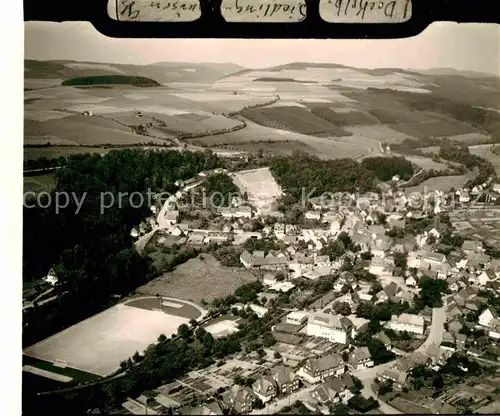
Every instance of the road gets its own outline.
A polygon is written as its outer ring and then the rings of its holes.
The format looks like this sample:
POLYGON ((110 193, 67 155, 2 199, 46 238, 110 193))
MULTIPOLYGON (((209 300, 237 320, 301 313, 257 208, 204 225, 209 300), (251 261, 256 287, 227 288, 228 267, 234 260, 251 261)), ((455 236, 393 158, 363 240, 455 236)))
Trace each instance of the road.
POLYGON ((444 325, 446 318, 446 298, 443 299, 443 306, 439 308, 435 308, 433 309, 431 326, 429 334, 427 338, 424 342, 416 351, 417 353, 425 354, 430 346, 434 344, 439 345, 441 344, 444 331, 444 325))
POLYGON ((309 401, 310 397, 309 393, 315 389, 316 385, 312 385, 302 389, 299 391, 289 396, 279 399, 267 404, 263 409, 256 409, 251 412, 252 415, 258 415, 273 414, 277 413, 283 409, 283 408, 291 405, 297 401, 309 401))

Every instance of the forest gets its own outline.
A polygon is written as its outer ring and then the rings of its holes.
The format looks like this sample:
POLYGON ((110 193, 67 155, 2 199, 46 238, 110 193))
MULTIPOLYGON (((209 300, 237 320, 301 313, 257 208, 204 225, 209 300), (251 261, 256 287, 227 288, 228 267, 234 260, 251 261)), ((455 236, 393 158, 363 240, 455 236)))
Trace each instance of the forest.
POLYGON ((372 190, 374 175, 359 163, 351 159, 323 160, 303 152, 298 151, 289 156, 277 156, 270 159, 269 165, 273 174, 280 185, 287 192, 291 202, 299 202, 304 196, 312 197, 319 196, 325 193, 366 191, 372 190))
POLYGON ((130 85, 138 87, 158 87, 162 85, 150 78, 136 76, 116 75, 101 75, 99 76, 89 76, 72 78, 64 80, 61 85, 64 86, 86 86, 109 85, 130 85))
POLYGON ((411 178, 414 172, 412 163, 404 158, 402 157, 375 157, 363 159, 361 165, 373 173, 376 177, 382 181, 390 181, 394 175, 399 175, 401 180, 407 180, 411 178))
MULTIPOLYGON (((124 150, 110 152, 103 156, 95 154, 75 155, 68 158, 65 166, 56 173, 56 191, 86 197, 77 214, 77 204, 73 200, 56 214, 54 196, 46 209, 37 204, 32 208, 23 207, 23 281, 27 282, 44 277, 52 266, 60 281, 58 289, 60 296, 55 306, 34 309, 25 317, 28 324, 23 334, 25 343, 32 343, 92 315, 110 305, 112 296, 126 294, 155 277, 157 272, 146 259, 139 256, 133 247, 130 230, 151 213, 147 203, 138 206, 137 201, 126 198, 116 198, 116 203, 101 212, 101 198, 104 192, 117 196, 119 192, 131 194, 137 192, 143 195, 144 201, 148 201, 147 192, 175 192, 177 188, 174 183, 178 179, 188 179, 201 171, 222 167, 222 161, 210 151, 198 152, 124 150)), ((26 201, 30 204, 36 201, 26 201)))

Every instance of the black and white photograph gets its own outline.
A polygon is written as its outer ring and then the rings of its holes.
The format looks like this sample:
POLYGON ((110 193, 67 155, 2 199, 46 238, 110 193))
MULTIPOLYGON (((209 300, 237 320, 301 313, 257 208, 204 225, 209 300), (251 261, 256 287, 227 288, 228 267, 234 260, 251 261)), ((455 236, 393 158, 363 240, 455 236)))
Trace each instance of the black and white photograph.
POLYGON ((500 31, 495 24, 435 22, 417 36, 395 39, 160 39, 105 37, 90 22, 28 22, 24 23, 24 95, 22 235, 22 414, 221 415, 494 414, 500 411, 500 31))

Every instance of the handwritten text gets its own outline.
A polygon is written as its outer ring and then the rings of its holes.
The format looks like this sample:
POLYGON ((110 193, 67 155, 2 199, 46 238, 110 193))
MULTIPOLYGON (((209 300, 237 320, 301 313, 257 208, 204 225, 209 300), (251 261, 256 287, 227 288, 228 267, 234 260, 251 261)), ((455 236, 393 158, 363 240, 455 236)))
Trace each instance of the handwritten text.
POLYGON ((307 8, 304 0, 223 0, 221 7, 221 12, 225 20, 229 22, 299 22, 306 18, 307 8))
POLYGON ((408 21, 411 17, 412 9, 412 5, 411 0, 381 0, 377 1, 357 0, 322 0, 319 9, 320 15, 323 20, 333 23, 396 23, 408 21))
POLYGON ((170 1, 162 0, 117 0, 117 14, 118 20, 127 21, 141 21, 145 22, 162 21, 190 22, 198 19, 201 15, 199 0, 174 0, 170 1))

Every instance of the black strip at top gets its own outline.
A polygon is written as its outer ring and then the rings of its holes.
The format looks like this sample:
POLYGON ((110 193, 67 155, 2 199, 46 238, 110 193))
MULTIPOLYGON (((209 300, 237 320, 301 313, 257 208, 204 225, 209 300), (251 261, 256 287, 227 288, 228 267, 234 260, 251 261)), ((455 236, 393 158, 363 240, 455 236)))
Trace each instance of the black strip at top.
POLYGON ((493 23, 500 23, 500 16, 492 0, 413 0, 412 17, 408 22, 401 23, 375 24, 364 23, 350 24, 328 23, 321 19, 319 13, 319 0, 305 0, 307 5, 307 17, 302 22, 294 23, 229 23, 224 20, 220 12, 221 0, 200 0, 202 15, 197 21, 185 23, 147 22, 121 22, 111 19, 107 13, 107 0, 70 1, 66 0, 24 0, 24 21, 89 21, 103 34, 112 37, 137 38, 403 38, 417 35, 434 21, 493 23))

